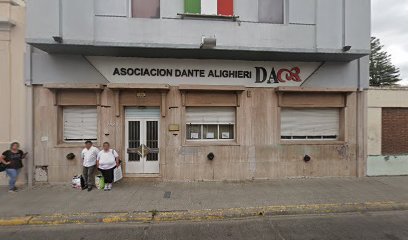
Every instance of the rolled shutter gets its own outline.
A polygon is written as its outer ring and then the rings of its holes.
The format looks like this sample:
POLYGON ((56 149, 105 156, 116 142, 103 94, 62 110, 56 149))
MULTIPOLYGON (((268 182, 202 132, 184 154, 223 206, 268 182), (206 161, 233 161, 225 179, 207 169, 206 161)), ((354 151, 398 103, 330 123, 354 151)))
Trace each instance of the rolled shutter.
POLYGON ((328 137, 339 136, 339 129, 340 125, 339 121, 340 117, 340 108, 321 108, 317 109, 309 108, 301 109, 303 108, 282 108, 281 113, 281 136, 284 137, 319 137, 319 136, 323 138, 328 137))
POLYGON ((63 108, 63 115, 64 127, 63 132, 64 140, 69 141, 96 140, 97 138, 97 108, 67 107, 63 108))
POLYGON ((186 109, 186 123, 189 124, 235 124, 235 108, 227 107, 218 107, 214 108, 206 107, 190 107, 186 109))
POLYGON ((125 109, 125 117, 128 118, 160 118, 160 108, 151 107, 143 108, 141 108, 129 107, 125 109))

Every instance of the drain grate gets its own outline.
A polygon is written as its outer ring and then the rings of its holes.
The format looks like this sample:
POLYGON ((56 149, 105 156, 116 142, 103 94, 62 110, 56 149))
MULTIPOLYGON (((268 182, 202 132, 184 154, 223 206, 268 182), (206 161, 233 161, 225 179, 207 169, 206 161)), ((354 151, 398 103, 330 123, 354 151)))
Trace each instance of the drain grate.
POLYGON ((169 199, 171 196, 171 192, 170 191, 166 191, 164 194, 164 198, 169 199))

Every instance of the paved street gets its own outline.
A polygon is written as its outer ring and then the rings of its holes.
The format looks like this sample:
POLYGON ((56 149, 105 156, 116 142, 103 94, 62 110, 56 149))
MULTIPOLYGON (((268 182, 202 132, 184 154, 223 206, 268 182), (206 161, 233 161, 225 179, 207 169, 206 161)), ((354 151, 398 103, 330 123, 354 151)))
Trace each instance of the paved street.
POLYGON ((280 180, 245 182, 205 182, 183 183, 156 182, 125 182, 114 185, 113 191, 107 192, 96 190, 89 192, 73 189, 68 185, 52 185, 38 186, 31 190, 26 189, 16 193, 8 193, 6 188, 0 188, 0 218, 33 215, 66 214, 81 213, 115 213, 119 212, 124 213, 156 210, 161 211, 175 211, 213 209, 291 205, 330 204, 377 202, 390 201, 404 203, 408 203, 408 176, 404 177, 350 178, 287 179, 280 180))
POLYGON ((401 240, 408 239, 408 211, 392 211, 387 212, 323 215, 269 217, 262 217, 240 220, 205 222, 186 222, 151 224, 104 224, 49 226, 34 226, 6 227, 0 228, 0 239, 14 240, 23 239, 33 239, 49 240, 64 239, 87 240, 96 239, 100 240, 129 239, 135 240, 158 239, 179 240, 204 239, 225 239, 246 240, 250 239, 287 240, 307 239, 338 240, 342 239, 375 240, 401 240))

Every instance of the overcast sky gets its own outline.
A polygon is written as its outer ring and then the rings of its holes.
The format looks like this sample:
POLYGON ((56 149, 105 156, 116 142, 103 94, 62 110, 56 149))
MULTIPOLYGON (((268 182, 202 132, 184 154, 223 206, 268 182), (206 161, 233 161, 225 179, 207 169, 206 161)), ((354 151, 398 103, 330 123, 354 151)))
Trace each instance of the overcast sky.
POLYGON ((392 62, 400 69, 401 77, 403 80, 402 84, 408 85, 408 0, 372 0, 372 35, 380 39, 382 44, 385 46, 386 51, 392 55, 392 62))

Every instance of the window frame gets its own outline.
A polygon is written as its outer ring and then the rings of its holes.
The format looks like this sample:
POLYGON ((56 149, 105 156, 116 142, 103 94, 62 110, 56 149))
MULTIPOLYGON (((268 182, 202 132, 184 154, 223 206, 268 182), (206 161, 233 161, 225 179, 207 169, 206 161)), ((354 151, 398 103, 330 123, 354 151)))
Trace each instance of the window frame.
POLYGON ((189 133, 188 128, 189 123, 188 125, 186 122, 186 137, 185 135, 186 141, 198 142, 205 141, 212 141, 216 142, 221 141, 235 141, 236 124, 226 123, 219 123, 215 124, 209 123, 211 124, 205 123, 195 123, 189 125, 199 126, 200 126, 200 136, 201 138, 196 139, 188 138, 187 135, 189 133), (224 139, 219 137, 221 132, 220 131, 220 126, 233 126, 233 132, 232 130, 233 136, 233 138, 224 139), (215 136, 217 136, 217 138, 211 138, 213 139, 205 138, 204 137, 204 126, 207 126, 205 125, 217 126, 217 131, 215 136))
POLYGON ((137 19, 161 19, 161 1, 159 0, 159 16, 154 18, 150 18, 138 17, 133 17, 132 10, 133 4, 133 0, 128 0, 128 18, 137 19))
POLYGON ((85 106, 69 105, 65 105, 63 106, 59 106, 58 109, 58 130, 59 128, 58 135, 59 133, 58 141, 58 145, 62 146, 67 145, 69 145, 68 146, 81 144, 82 147, 83 142, 89 140, 93 141, 95 145, 98 145, 100 137, 99 129, 100 130, 99 126, 100 118, 100 114, 99 107, 97 106, 85 106), (65 140, 64 131, 65 126, 64 125, 64 109, 66 109, 67 108, 81 108, 85 109, 86 108, 91 109, 95 109, 96 111, 96 139, 92 139, 72 140, 65 140))
POLYGON ((235 121, 233 125, 234 129, 233 130, 233 139, 219 139, 219 131, 220 125, 231 125, 231 123, 219 123, 215 124, 209 123, 194 123, 191 125, 200 125, 201 131, 201 139, 188 139, 187 136, 188 130, 187 125, 188 127, 187 118, 187 108, 204 108, 207 106, 184 106, 182 110, 182 130, 183 142, 182 146, 193 146, 212 145, 216 146, 231 145, 238 145, 238 131, 237 131, 239 123, 238 120, 238 112, 239 106, 214 106, 214 108, 222 108, 229 107, 234 109, 235 121), (218 139, 203 139, 203 125, 217 125, 218 135, 218 139))
POLYGON ((283 107, 278 107, 278 112, 277 137, 279 138, 278 142, 283 145, 287 144, 288 145, 326 145, 345 144, 347 141, 346 128, 345 130, 346 121, 346 117, 347 107, 329 107, 331 106, 325 107, 326 106, 318 107, 304 107, 294 106, 292 107, 288 106, 283 107), (282 139, 282 108, 314 109, 319 108, 334 108, 339 109, 339 134, 336 139, 282 139))
POLYGON ((288 0, 281 0, 283 1, 282 18, 282 23, 274 23, 265 21, 261 21, 260 18, 260 13, 259 0, 258 1, 258 23, 267 24, 285 25, 287 25, 289 21, 288 19, 289 15, 289 5, 288 0))

